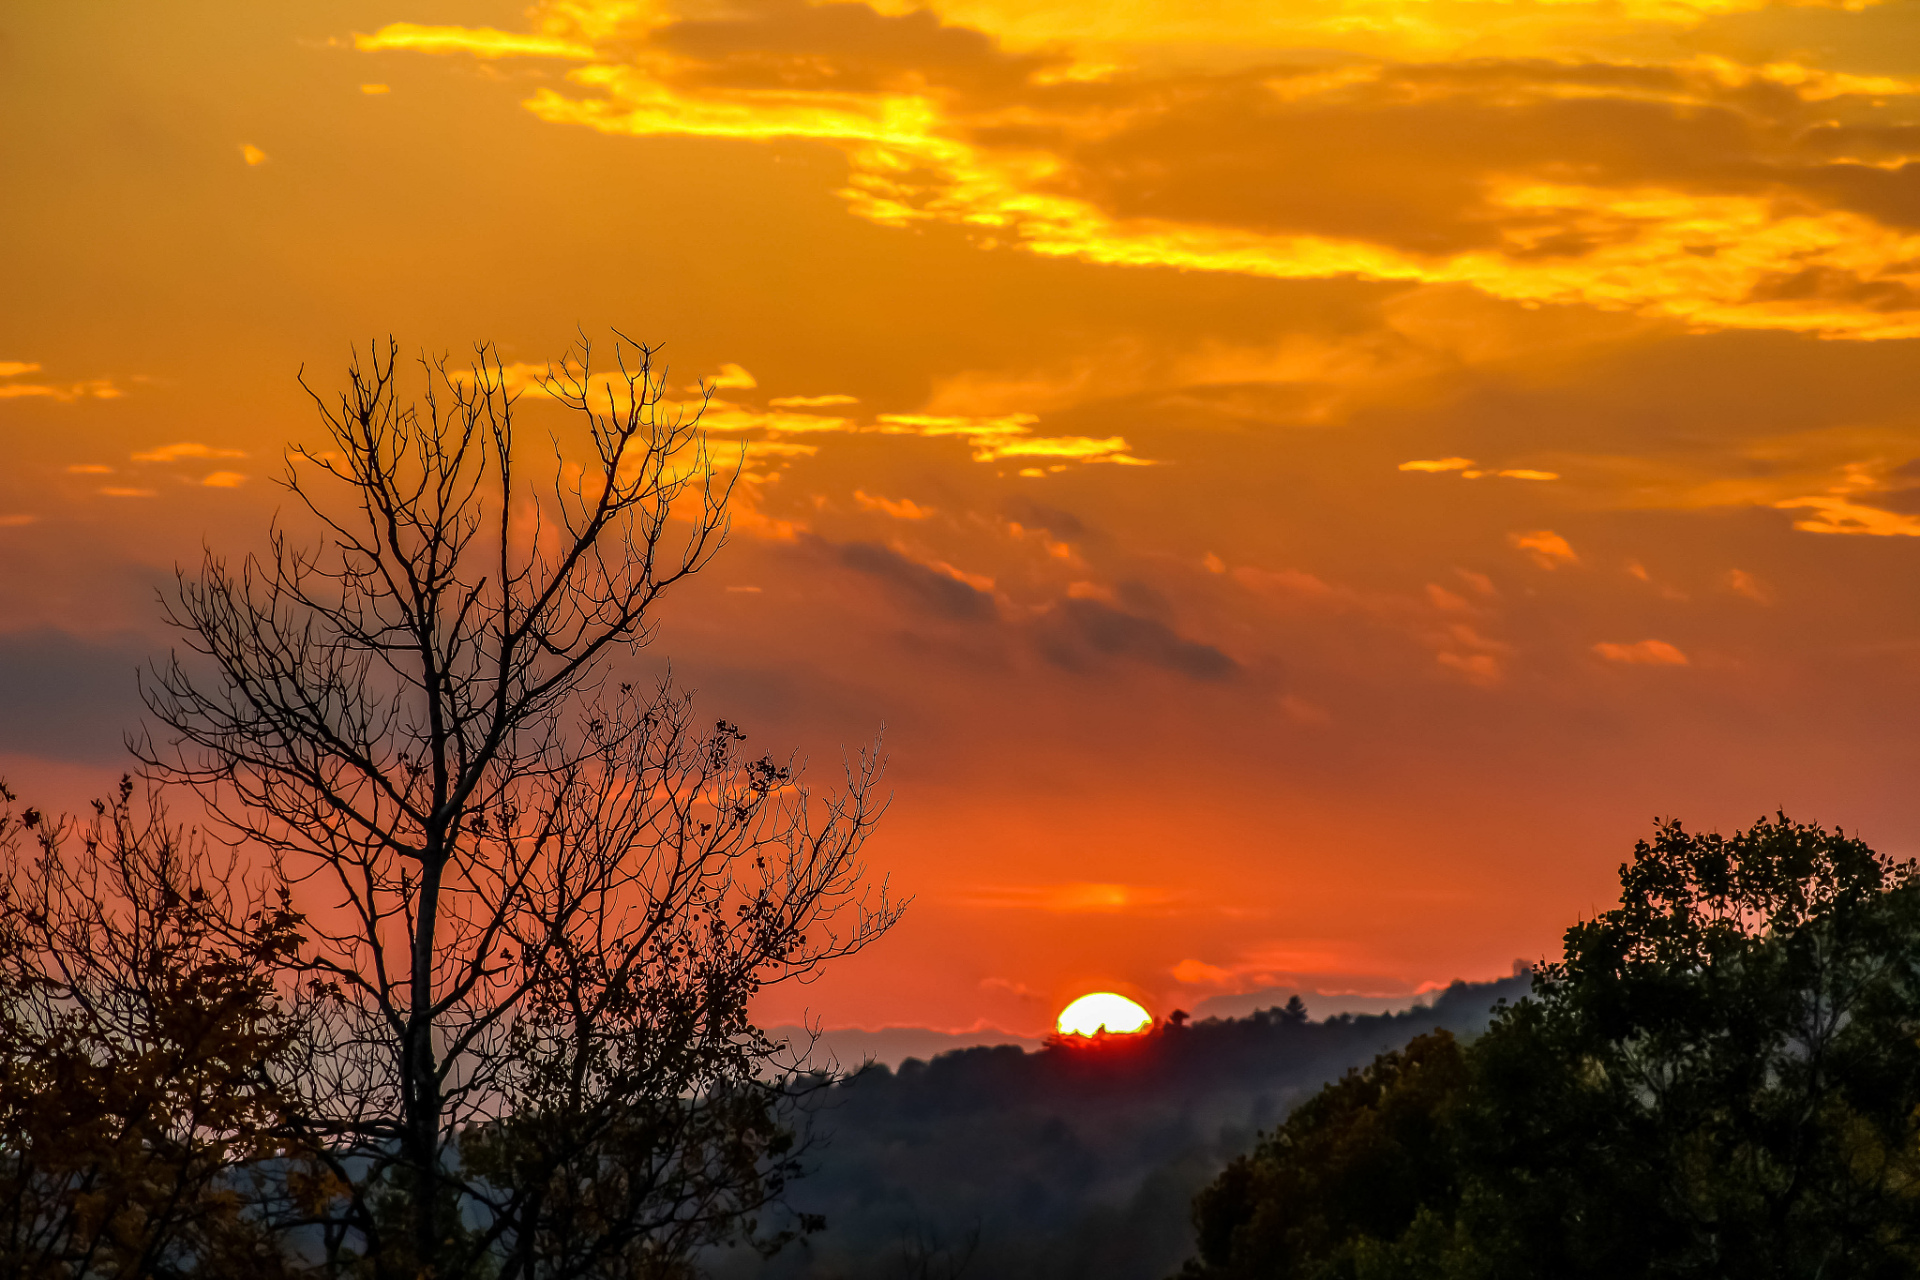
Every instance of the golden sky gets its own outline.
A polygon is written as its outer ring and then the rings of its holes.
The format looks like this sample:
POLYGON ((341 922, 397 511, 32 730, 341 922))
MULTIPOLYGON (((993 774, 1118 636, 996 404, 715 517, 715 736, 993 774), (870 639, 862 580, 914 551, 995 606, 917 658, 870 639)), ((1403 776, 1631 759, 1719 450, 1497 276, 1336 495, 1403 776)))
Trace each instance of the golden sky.
POLYGON ((0 440, 0 772, 68 803, 117 771, 135 661, 166 646, 152 595, 179 560, 257 545, 276 506, 280 449, 317 431, 294 374, 332 386, 352 345, 383 334, 436 353, 491 339, 522 379, 586 330, 663 342, 676 389, 716 388, 708 427, 748 452, 731 545, 671 606, 654 654, 765 748, 799 747, 822 782, 884 722, 895 800, 872 859, 915 904, 896 935, 816 986, 769 1001, 766 1017, 1035 1031, 1081 990, 1122 989, 1157 1010, 1275 986, 1392 995, 1543 955, 1572 917, 1606 903, 1615 867, 1656 814, 1730 827, 1777 808, 1919 853, 1920 537, 1920 0, 1772 5, 1761 0, 935 0, 561 0, 535 5, 359 0, 353 3, 12 6, 0 20, 0 440))

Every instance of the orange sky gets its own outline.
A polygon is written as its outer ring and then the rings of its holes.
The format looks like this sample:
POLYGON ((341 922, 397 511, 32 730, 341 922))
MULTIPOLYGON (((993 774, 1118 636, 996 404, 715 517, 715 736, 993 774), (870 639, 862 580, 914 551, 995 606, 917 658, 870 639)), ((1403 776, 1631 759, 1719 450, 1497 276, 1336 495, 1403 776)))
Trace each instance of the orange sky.
POLYGON ((1778 807, 1916 854, 1920 755, 1920 2, 1301 0, 806 3, 802 0, 557 0, 541 5, 370 0, 299 5, 13 6, 0 18, 0 439, 0 767, 18 788, 71 803, 117 771, 135 660, 164 647, 152 591, 201 545, 255 546, 275 505, 279 449, 316 431, 294 372, 331 386, 351 344, 392 331, 409 347, 459 351, 480 337, 533 367, 609 324, 665 346, 676 386, 716 380, 715 439, 748 442, 749 479, 723 559, 671 603, 655 654, 766 748, 800 747, 821 779, 885 722, 895 800, 872 859, 915 904, 894 937, 814 986, 768 1000, 767 1019, 1037 1030, 1081 990, 1125 990, 1157 1010, 1275 986, 1393 995, 1546 953, 1570 918, 1610 901, 1614 868, 1656 813, 1726 827, 1778 807))

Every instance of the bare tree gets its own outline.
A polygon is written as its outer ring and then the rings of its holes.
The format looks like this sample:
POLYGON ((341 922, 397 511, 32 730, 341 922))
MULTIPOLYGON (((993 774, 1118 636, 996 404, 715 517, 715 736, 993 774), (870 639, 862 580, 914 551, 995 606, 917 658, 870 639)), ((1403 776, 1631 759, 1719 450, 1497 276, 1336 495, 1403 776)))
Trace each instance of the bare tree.
POLYGON ((443 1278, 670 1274, 701 1244, 755 1234, 791 1163, 769 1066, 778 1049, 750 1025, 746 1004, 763 983, 801 976, 872 941, 898 917, 882 886, 870 896, 858 854, 877 815, 875 754, 850 762, 845 791, 812 798, 786 763, 747 754, 733 725, 697 728, 689 701, 666 683, 642 691, 616 679, 609 660, 650 641, 660 595, 705 565, 724 539, 731 479, 713 468, 694 412, 674 410, 650 348, 617 345, 614 373, 597 373, 585 341, 534 388, 571 415, 584 465, 556 438, 543 485, 520 482, 514 394, 497 353, 483 346, 469 372, 428 360, 421 406, 402 401, 394 344, 355 361, 337 402, 315 395, 331 447, 292 450, 284 484, 322 531, 310 549, 276 522, 267 553, 233 568, 210 552, 196 577, 183 574, 169 616, 198 658, 174 659, 142 681, 147 707, 167 732, 135 746, 153 776, 197 790, 227 840, 260 851, 305 914, 311 940, 292 964, 309 1033, 304 1067, 286 1083, 313 1167, 288 1181, 287 1221, 307 1224, 329 1271, 443 1278))

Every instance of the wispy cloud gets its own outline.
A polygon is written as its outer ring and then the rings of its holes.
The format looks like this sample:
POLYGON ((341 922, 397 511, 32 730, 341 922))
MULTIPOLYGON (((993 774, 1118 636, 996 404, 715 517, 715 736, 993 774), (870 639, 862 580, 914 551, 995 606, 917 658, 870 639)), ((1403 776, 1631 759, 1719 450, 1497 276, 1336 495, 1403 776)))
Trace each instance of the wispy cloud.
POLYGON ((1630 643, 1601 642, 1592 646, 1592 651, 1606 661, 1629 665, 1654 666, 1688 666, 1690 662, 1686 654, 1671 644, 1657 639, 1648 639, 1630 643))
POLYGON ((956 898, 962 905, 990 909, 1029 910, 1065 914, 1162 914, 1184 901, 1183 895, 1163 887, 1109 882, 1067 882, 1052 884, 1024 885, 984 885, 964 892, 956 898))
POLYGON ((246 451, 227 448, 219 448, 202 443, 189 441, 173 443, 133 453, 131 457, 133 461, 147 463, 165 463, 188 459, 202 460, 246 457, 246 451))

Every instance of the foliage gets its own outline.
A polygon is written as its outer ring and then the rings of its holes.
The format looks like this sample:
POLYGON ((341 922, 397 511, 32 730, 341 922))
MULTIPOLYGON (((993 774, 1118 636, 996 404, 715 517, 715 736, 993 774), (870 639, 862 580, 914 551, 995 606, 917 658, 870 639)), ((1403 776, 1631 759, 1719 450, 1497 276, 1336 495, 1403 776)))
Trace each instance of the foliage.
POLYGON ((1920 1259, 1920 891, 1912 863, 1898 863, 1841 834, 1778 818, 1727 838, 1665 823, 1621 871, 1621 905, 1568 931, 1564 958, 1537 973, 1533 997, 1503 1011, 1486 1035, 1464 1049, 1435 1037, 1384 1057, 1327 1091, 1224 1173, 1195 1203, 1200 1248, 1187 1277, 1590 1276, 1909 1276, 1920 1259))
POLYGON ((290 1269, 247 1206, 242 1168, 277 1154, 284 1100, 273 1083, 276 1068, 286 1066, 296 1029, 266 976, 297 944, 298 918, 281 905, 236 921, 219 879, 200 876, 189 837, 154 807, 138 813, 127 781, 84 829, 12 806, 14 797, 0 785, 0 944, 0 1271, 37 1280, 73 1277, 274 1276, 290 1269))

